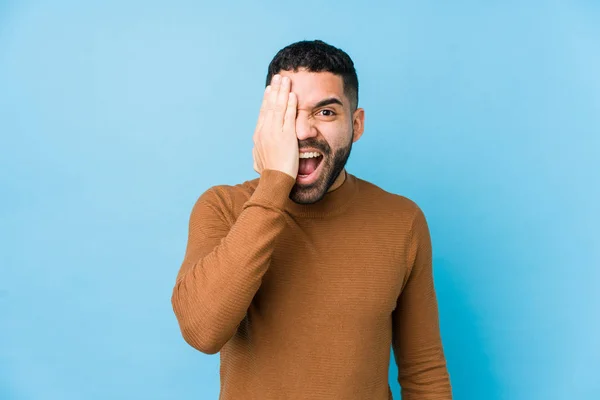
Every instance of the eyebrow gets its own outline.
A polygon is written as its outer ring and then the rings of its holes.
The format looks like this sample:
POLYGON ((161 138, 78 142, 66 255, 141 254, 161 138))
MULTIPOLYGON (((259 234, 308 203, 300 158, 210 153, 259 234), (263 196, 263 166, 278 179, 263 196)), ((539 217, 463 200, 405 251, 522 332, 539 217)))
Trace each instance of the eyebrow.
POLYGON ((315 109, 326 106, 332 104, 337 104, 343 107, 343 103, 339 99, 335 97, 330 97, 332 98, 327 98, 323 100, 320 101, 313 106, 313 109, 315 109))

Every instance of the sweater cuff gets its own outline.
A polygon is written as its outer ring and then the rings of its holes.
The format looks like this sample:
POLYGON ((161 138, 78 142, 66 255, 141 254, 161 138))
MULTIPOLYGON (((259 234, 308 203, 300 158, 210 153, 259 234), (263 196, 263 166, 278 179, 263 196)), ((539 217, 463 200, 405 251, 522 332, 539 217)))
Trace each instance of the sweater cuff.
POLYGON ((246 204, 249 205, 252 203, 259 205, 275 207, 280 210, 284 209, 285 204, 289 198, 290 193, 296 181, 293 177, 281 171, 267 169, 262 171, 258 184, 254 192, 246 204))

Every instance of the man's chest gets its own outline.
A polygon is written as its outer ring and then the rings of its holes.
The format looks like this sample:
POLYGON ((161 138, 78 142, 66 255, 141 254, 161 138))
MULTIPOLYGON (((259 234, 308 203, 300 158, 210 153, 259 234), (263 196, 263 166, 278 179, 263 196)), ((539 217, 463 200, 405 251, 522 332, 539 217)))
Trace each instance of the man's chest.
POLYGON ((401 242, 395 244, 393 239, 384 231, 372 229, 365 225, 362 230, 344 229, 340 225, 339 229, 323 231, 315 230, 287 230, 280 237, 274 250, 269 268, 264 277, 256 300, 268 310, 277 313, 283 313, 290 309, 298 310, 298 304, 306 305, 305 311, 312 321, 321 319, 325 322, 335 321, 369 325, 386 322, 394 309, 407 271, 401 242))

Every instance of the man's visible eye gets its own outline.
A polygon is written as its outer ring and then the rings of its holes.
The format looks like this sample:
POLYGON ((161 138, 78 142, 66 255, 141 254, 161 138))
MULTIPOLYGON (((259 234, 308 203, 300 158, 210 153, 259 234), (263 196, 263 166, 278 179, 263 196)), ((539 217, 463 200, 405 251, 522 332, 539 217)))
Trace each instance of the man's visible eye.
POLYGON ((325 109, 323 110, 322 110, 318 113, 323 113, 322 115, 326 117, 328 117, 335 116, 336 114, 333 110, 325 109))

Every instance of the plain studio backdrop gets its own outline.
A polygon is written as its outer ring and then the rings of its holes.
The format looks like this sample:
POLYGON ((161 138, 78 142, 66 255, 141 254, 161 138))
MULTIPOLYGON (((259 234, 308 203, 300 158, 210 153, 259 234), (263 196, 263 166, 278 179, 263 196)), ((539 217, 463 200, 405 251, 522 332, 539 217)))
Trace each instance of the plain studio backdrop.
MULTIPOLYGON (((217 399, 219 391, 219 356, 199 353, 182 340, 170 303, 171 290, 185 250, 189 215, 198 195, 214 184, 233 184, 258 177, 252 167, 252 139, 268 64, 279 49, 297 40, 320 39, 346 50, 356 63, 360 86, 360 106, 366 110, 366 133, 354 146, 347 168, 352 174, 416 201, 426 213, 431 229, 442 334, 455 396, 459 400, 600 399, 600 242, 600 1, 507 1, 291 2, 103 1, 0 1, 0 398, 4 400, 217 399)), ((400 398, 393 359, 388 375, 396 398, 400 398)))

